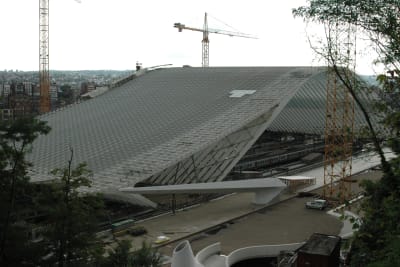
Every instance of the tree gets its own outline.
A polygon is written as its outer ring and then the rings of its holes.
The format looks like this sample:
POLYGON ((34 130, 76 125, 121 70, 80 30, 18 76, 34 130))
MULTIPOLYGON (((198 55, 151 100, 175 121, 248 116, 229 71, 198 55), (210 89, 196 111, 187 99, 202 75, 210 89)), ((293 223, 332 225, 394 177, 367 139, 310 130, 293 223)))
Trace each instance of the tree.
POLYGON ((386 65, 391 69, 399 69, 400 47, 399 43, 400 37, 399 29, 400 23, 398 14, 400 5, 399 0, 368 0, 364 1, 358 0, 337 0, 333 1, 325 0, 309 0, 309 5, 294 9, 293 14, 310 21, 326 23, 336 20, 342 23, 350 23, 357 26, 367 34, 374 47, 379 54, 377 61, 386 65))
POLYGON ((137 250, 133 253, 132 266, 135 267, 161 267, 161 256, 157 251, 157 250, 152 247, 151 244, 147 244, 146 242, 143 242, 141 248, 137 250))
POLYGON ((58 93, 58 97, 59 101, 64 101, 66 105, 71 104, 75 101, 74 96, 74 92, 70 85, 65 85, 67 84, 60 86, 60 91, 62 91, 58 93))
POLYGON ((130 254, 131 244, 128 240, 124 240, 120 241, 115 249, 109 252, 109 257, 108 257, 104 266, 113 267, 161 267, 162 262, 161 259, 161 255, 149 243, 143 242, 141 248, 130 254))
POLYGON ((13 121, 1 121, 0 124, 0 266, 20 266, 32 264, 34 252, 34 245, 29 240, 29 234, 30 228, 24 219, 22 212, 26 205, 25 199, 30 197, 32 193, 32 188, 27 175, 27 168, 32 165, 24 158, 30 150, 33 142, 40 134, 47 134, 50 130, 46 123, 30 117, 26 117, 13 121))
POLYGON ((54 170, 50 173, 59 178, 59 181, 53 181, 43 194, 41 202, 45 208, 48 219, 48 224, 44 233, 45 238, 47 242, 49 251, 47 262, 49 264, 61 266, 86 266, 97 258, 103 254, 102 244, 95 235, 98 229, 97 217, 102 213, 103 204, 99 195, 91 194, 85 194, 79 190, 83 188, 92 186, 89 178, 91 174, 85 163, 79 164, 76 168, 72 168, 73 150, 67 167, 54 170))
POLYGON ((381 158, 383 177, 378 183, 367 182, 363 185, 366 197, 362 205, 363 216, 361 225, 354 238, 351 262, 352 266, 396 266, 400 259, 400 228, 397 224, 400 220, 400 160, 399 156, 400 150, 400 110, 398 102, 392 100, 399 100, 400 88, 400 16, 400 0, 388 0, 384 1, 378 0, 338 0, 334 1, 320 0, 310 0, 307 5, 293 10, 293 15, 301 17, 308 21, 318 22, 326 25, 341 24, 347 23, 356 26, 368 36, 371 44, 379 54, 376 62, 383 64, 389 72, 381 74, 378 78, 380 85, 379 99, 377 105, 378 109, 384 116, 383 122, 389 131, 388 144, 396 156, 393 160, 387 160, 379 143, 378 135, 369 119, 368 111, 357 98, 357 88, 349 82, 342 69, 341 62, 336 60, 336 55, 341 52, 332 43, 332 39, 327 38, 327 49, 323 55, 328 61, 341 81, 353 96, 361 109, 369 124, 370 135, 377 151, 381 158))
POLYGON ((131 243, 127 240, 124 240, 120 241, 115 249, 109 252, 109 255, 104 266, 117 267, 129 267, 131 266, 132 256, 129 251, 131 247, 131 243))

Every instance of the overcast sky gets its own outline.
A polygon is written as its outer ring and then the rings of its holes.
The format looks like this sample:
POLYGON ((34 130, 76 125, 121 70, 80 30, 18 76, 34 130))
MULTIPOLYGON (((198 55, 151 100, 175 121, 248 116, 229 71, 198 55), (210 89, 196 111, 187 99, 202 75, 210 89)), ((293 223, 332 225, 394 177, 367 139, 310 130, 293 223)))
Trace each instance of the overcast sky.
MULTIPOLYGON (((294 19, 291 12, 292 8, 305 4, 306 0, 185 0, 81 0, 80 4, 74 0, 50 0, 50 69, 55 70, 111 69, 119 70, 134 69, 137 60, 147 67, 164 64, 201 66, 201 32, 187 31, 180 32, 172 25, 177 22, 193 27, 202 28, 205 11, 209 14, 209 28, 243 32, 255 35, 260 39, 251 39, 214 34, 210 34, 210 66, 316 66, 324 64, 317 60, 308 43, 306 32, 311 32, 300 18, 294 19)), ((39 70, 39 0, 0 0, 1 15, 0 69, 39 70)), ((357 72, 365 74, 374 72, 367 67, 359 67, 357 72)), ((359 64, 366 66, 370 64, 359 64)))

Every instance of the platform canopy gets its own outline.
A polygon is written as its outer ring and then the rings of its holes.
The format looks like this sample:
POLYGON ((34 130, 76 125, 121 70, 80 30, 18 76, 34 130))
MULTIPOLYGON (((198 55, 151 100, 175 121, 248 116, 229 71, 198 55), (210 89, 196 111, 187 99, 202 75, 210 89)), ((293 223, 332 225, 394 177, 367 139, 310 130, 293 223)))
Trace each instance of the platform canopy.
POLYGON ((154 186, 146 187, 129 187, 120 189, 121 192, 141 194, 180 194, 178 193, 194 194, 217 193, 221 194, 247 192, 252 192, 256 194, 252 203, 262 205, 267 204, 281 192, 286 187, 285 183, 281 182, 280 179, 274 178, 259 178, 257 179, 251 179, 232 181, 205 183, 181 184, 177 185, 154 186))

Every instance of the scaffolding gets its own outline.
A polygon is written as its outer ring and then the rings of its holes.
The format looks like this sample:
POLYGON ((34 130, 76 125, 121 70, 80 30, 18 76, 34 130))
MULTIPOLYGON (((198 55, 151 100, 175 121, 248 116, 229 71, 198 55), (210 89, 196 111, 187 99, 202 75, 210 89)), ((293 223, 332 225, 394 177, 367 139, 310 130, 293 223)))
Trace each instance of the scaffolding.
POLYGON ((330 199, 338 199, 340 203, 344 203, 351 198, 352 155, 354 132, 354 100, 348 89, 345 85, 354 87, 355 83, 356 43, 356 28, 351 25, 344 25, 336 21, 328 25, 329 30, 328 41, 328 62, 327 85, 326 110, 325 132, 324 133, 325 140, 324 161, 324 197, 330 199))

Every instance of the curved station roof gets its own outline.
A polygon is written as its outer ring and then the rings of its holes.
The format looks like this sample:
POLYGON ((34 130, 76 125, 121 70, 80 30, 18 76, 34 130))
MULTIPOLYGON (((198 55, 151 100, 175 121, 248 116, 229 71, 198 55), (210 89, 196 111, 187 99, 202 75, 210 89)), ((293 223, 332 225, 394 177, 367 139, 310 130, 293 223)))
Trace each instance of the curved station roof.
MULTIPOLYGON (((73 149, 73 163, 87 162, 88 166, 93 172, 93 190, 105 192, 119 188, 133 186, 142 180, 159 185, 221 181, 265 130, 319 134, 323 134, 325 115, 326 83, 326 68, 320 67, 220 67, 198 68, 187 67, 150 70, 141 70, 125 83, 93 99, 72 105, 39 117, 47 122, 53 130, 46 136, 41 136, 35 141, 30 158, 34 165, 31 176, 33 181, 41 181, 55 178, 48 174, 52 169, 66 166, 73 149)), ((361 116, 356 116, 357 125, 364 125, 361 116)))

